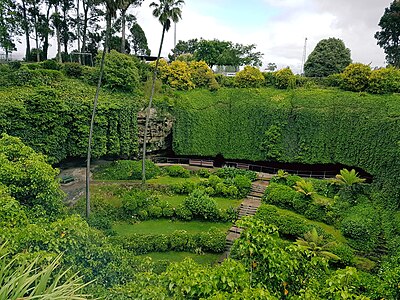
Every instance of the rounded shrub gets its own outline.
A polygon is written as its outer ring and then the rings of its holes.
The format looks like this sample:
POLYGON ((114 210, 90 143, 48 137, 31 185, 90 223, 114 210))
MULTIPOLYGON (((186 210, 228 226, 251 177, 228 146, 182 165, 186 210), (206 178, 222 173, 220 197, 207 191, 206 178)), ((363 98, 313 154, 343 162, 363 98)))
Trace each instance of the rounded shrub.
POLYGON ((63 68, 65 75, 67 75, 69 77, 76 78, 80 78, 83 74, 83 66, 78 63, 70 62, 63 64, 63 68))
POLYGON ((181 166, 175 165, 173 166, 169 166, 165 167, 165 170, 168 175, 172 177, 189 178, 190 176, 190 171, 181 166))
POLYGON ((188 64, 186 62, 178 61, 173 61, 170 65, 163 69, 162 76, 168 85, 169 84, 172 88, 179 90, 187 90, 194 89, 195 85, 192 80, 191 75, 188 64))
MULTIPOLYGON (((114 90, 120 90, 130 92, 134 91, 138 87, 139 83, 139 75, 138 70, 136 66, 135 61, 131 56, 124 54, 118 52, 114 50, 111 50, 110 53, 106 54, 105 60, 104 71, 104 86, 109 89, 114 90)), ((100 52, 97 58, 100 61, 101 54, 100 52)))
POLYGON ((203 61, 193 61, 189 63, 189 69, 191 74, 191 78, 195 86, 201 88, 211 88, 216 85, 218 85, 214 74, 207 64, 203 61))
POLYGON ((353 63, 346 67, 342 74, 343 81, 342 82, 342 88, 346 90, 359 92, 367 90, 369 78, 371 71, 370 66, 359 63, 353 63))
POLYGON ((295 76, 289 67, 275 72, 274 74, 275 78, 275 87, 279 89, 295 88, 296 79, 295 76))
POLYGON ((54 70, 60 70, 62 66, 56 61, 54 60, 44 60, 46 61, 41 62, 41 66, 43 69, 54 70))
POLYGON ((368 91, 375 94, 384 94, 396 92, 400 92, 400 70, 393 67, 387 67, 389 68, 384 68, 372 71, 369 77, 369 82, 368 91))
POLYGON ((380 220, 378 213, 371 204, 362 204, 352 207, 344 218, 341 223, 341 230, 344 236, 348 237, 350 245, 354 248, 363 252, 369 252, 375 249, 378 243, 378 237, 381 231, 381 226, 379 226, 380 220))
POLYGON ((264 77, 260 70, 258 68, 250 66, 245 66, 243 70, 239 71, 234 78, 235 81, 235 85, 242 88, 255 87, 260 87, 263 85, 264 81, 264 77))

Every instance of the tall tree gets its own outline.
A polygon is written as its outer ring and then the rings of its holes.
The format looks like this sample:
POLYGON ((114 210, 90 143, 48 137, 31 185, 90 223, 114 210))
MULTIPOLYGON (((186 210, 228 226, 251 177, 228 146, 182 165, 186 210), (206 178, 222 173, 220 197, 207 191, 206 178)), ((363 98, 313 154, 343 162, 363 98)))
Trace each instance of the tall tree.
POLYGON ((160 45, 155 67, 153 75, 151 93, 147 110, 146 115, 146 119, 144 131, 143 147, 142 156, 142 185, 145 185, 146 181, 145 161, 146 157, 146 151, 147 135, 151 108, 154 95, 156 78, 163 44, 164 40, 165 32, 169 30, 171 26, 171 21, 177 23, 181 17, 181 7, 185 2, 182 0, 160 0, 159 3, 152 2, 149 6, 154 8, 153 12, 153 16, 158 19, 162 26, 162 33, 160 45))
POLYGON ((8 60, 9 53, 16 50, 15 40, 16 36, 20 34, 20 31, 18 25, 17 18, 16 3, 12 0, 2 0, 0 3, 0 46, 5 52, 6 56, 6 60, 8 60))
POLYGON ((143 1, 144 0, 120 0, 119 4, 119 8, 121 11, 121 49, 120 47, 121 53, 125 53, 126 29, 126 13, 129 7, 133 6, 136 7, 141 5, 143 1))
POLYGON ((94 50, 96 47, 96 51, 93 51, 92 55, 95 55, 95 52, 97 52, 97 47, 93 46, 102 38, 99 38, 98 29, 99 25, 98 24, 101 18, 103 17, 104 13, 99 7, 101 0, 82 0, 83 11, 82 24, 82 48, 79 50, 84 53, 90 50, 94 50), (91 40, 90 47, 88 47, 88 41, 91 40), (95 36, 95 42, 92 37, 95 36), (89 31, 89 28, 93 29, 89 31))
POLYGON ((172 54, 171 54, 168 56, 171 61, 175 60, 177 57, 183 54, 190 54, 194 55, 198 45, 198 39, 191 39, 187 41, 185 41, 179 40, 174 49, 171 50, 172 54))
POLYGON ((352 62, 350 50, 346 47, 344 43, 341 39, 334 38, 322 39, 308 57, 306 63, 305 61, 304 70, 305 76, 310 77, 325 77, 336 73, 340 73, 352 62))
POLYGON ((375 37, 379 46, 385 50, 387 63, 396 67, 400 67, 400 2, 396 0, 387 8, 386 8, 384 13, 380 20, 378 25, 381 27, 381 31, 376 32, 375 37))
POLYGON ((21 25, 22 30, 24 31, 26 47, 25 56, 25 60, 28 60, 31 55, 30 40, 30 34, 32 31, 31 22, 30 20, 28 11, 29 7, 29 2, 26 0, 21 0, 21 2, 18 6, 18 15, 20 20, 19 21, 21 25))
POLYGON ((86 217, 88 218, 90 214, 90 174, 92 137, 93 137, 94 122, 96 111, 102 80, 104 70, 104 66, 105 56, 108 51, 108 45, 111 38, 111 24, 112 18, 115 18, 119 3, 118 1, 109 0, 105 0, 106 8, 106 32, 105 37, 104 48, 101 59, 100 66, 100 72, 97 86, 94 101, 90 125, 88 143, 87 154, 86 177, 86 217))
POLYGON ((131 46, 135 55, 150 55, 150 50, 148 47, 147 39, 145 33, 142 28, 139 24, 135 22, 130 28, 130 40, 131 46))

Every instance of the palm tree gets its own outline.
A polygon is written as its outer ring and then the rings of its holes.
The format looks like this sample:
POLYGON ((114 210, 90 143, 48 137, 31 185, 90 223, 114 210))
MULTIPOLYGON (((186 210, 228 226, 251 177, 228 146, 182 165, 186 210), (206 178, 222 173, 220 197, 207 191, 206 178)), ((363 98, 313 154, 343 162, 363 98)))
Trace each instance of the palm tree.
POLYGON ((111 19, 116 17, 116 13, 119 6, 119 0, 114 1, 112 0, 105 0, 106 8, 106 33, 103 53, 102 54, 100 65, 100 72, 97 86, 95 95, 93 108, 91 118, 90 128, 89 135, 87 153, 86 180, 86 217, 88 218, 90 214, 90 192, 89 188, 90 184, 90 172, 91 152, 91 148, 93 133, 94 121, 98 100, 103 75, 104 71, 104 64, 106 52, 108 52, 108 46, 111 36, 111 19))
POLYGON ((314 189, 313 185, 311 181, 307 181, 303 179, 301 180, 296 182, 296 184, 294 187, 295 190, 300 193, 305 195, 307 197, 312 197, 312 195, 316 193, 314 189))
POLYGON ((358 173, 353 169, 350 171, 346 169, 344 169, 340 171, 340 174, 336 175, 336 178, 332 180, 335 183, 346 187, 350 187, 357 184, 362 183, 366 180, 359 177, 358 178, 358 173))
POLYGON ((297 244, 302 250, 306 250, 311 252, 315 256, 322 257, 328 259, 341 260, 338 256, 328 251, 330 249, 335 246, 336 246, 336 242, 331 242, 325 243, 323 235, 319 235, 315 227, 310 231, 305 233, 304 238, 300 238, 296 240, 295 244, 297 244))
POLYGON ((164 40, 165 32, 169 30, 171 26, 171 21, 177 23, 181 17, 181 6, 185 2, 182 0, 159 0, 160 3, 151 2, 150 7, 154 7, 153 16, 157 18, 163 27, 161 40, 158 54, 154 71, 152 81, 152 85, 150 98, 146 114, 146 119, 144 131, 143 145, 142 160, 142 184, 144 187, 146 180, 145 166, 146 150, 146 146, 148 127, 149 123, 150 113, 152 102, 154 96, 155 84, 161 52, 164 40))

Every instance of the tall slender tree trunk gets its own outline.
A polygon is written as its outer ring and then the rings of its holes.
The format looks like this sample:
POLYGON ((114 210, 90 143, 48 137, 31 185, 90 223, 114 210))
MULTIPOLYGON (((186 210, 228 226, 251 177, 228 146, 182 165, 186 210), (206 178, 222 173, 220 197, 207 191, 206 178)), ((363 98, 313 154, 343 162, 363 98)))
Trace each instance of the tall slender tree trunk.
MULTIPOLYGON (((82 48, 78 50, 80 50, 83 53, 87 52, 86 51, 87 30, 88 18, 88 16, 89 6, 85 7, 85 2, 83 2, 84 6, 83 5, 84 13, 83 23, 82 40, 82 48)), ((83 64, 86 64, 86 56, 84 60, 83 59, 83 64)))
POLYGON ((108 49, 108 45, 110 36, 111 26, 111 14, 107 11, 107 21, 106 30, 105 45, 101 60, 100 69, 100 73, 97 86, 92 113, 90 127, 88 143, 87 155, 86 178, 86 217, 89 218, 90 214, 90 175, 91 153, 91 147, 93 134, 94 122, 98 100, 104 70, 104 66, 105 56, 108 49))
POLYGON ((48 58, 49 40, 49 33, 50 21, 49 23, 50 17, 50 12, 51 6, 50 3, 47 9, 46 16, 46 22, 47 28, 44 39, 43 46, 43 56, 44 60, 47 60, 48 58))
POLYGON ((57 61, 60 63, 62 63, 61 50, 61 42, 60 25, 60 20, 58 11, 58 7, 56 4, 55 8, 55 12, 57 16, 56 29, 57 47, 57 61))
MULTIPOLYGON (((76 8, 77 16, 77 34, 78 52, 82 51, 81 50, 80 39, 80 7, 80 2, 81 1, 77 0, 76 8)), ((81 65, 81 56, 79 53, 78 58, 79 58, 79 62, 81 65)))
POLYGON ((146 119, 144 131, 143 145, 142 158, 142 186, 145 186, 146 182, 146 172, 145 168, 146 150, 147 138, 150 115, 150 112, 154 95, 156 78, 157 78, 158 67, 161 54, 166 28, 165 25, 163 27, 161 40, 155 68, 153 75, 151 93, 146 113, 146 119))
POLYGON ((126 11, 124 8, 121 12, 122 27, 121 32, 121 53, 125 53, 125 36, 126 18, 126 11))
POLYGON ((31 54, 30 49, 30 43, 29 28, 27 16, 27 11, 26 7, 25 0, 23 0, 22 2, 23 24, 23 28, 25 33, 26 45, 25 60, 28 62, 31 54))

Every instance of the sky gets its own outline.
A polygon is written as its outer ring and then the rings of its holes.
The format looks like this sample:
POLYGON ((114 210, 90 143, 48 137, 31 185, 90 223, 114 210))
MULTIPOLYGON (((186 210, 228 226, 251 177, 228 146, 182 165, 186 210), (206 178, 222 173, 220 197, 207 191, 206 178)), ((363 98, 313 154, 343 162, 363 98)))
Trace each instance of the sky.
MULTIPOLYGON (((305 40, 307 38, 306 54, 310 54, 319 40, 331 37, 340 38, 351 51, 353 61, 371 65, 372 67, 385 65, 385 56, 382 49, 377 45, 374 35, 379 29, 378 23, 385 10, 393 0, 242 0, 185 0, 185 4, 182 8, 182 19, 177 25, 177 40, 186 40, 197 38, 227 40, 237 43, 257 45, 257 50, 264 54, 262 61, 264 67, 269 63, 276 63, 279 69, 289 66, 294 72, 299 73, 301 69, 305 40)), ((161 37, 162 27, 156 18, 152 17, 152 10, 148 5, 155 0, 145 0, 140 8, 133 8, 130 12, 137 16, 138 22, 142 27, 146 34, 152 55, 157 55, 161 37)), ((166 35, 162 52, 162 56, 166 57, 174 46, 174 32, 173 26, 166 35)), ((22 45, 18 47, 19 52, 16 56, 23 54, 24 49, 22 45)), ((55 43, 50 53, 55 53, 55 43)))

